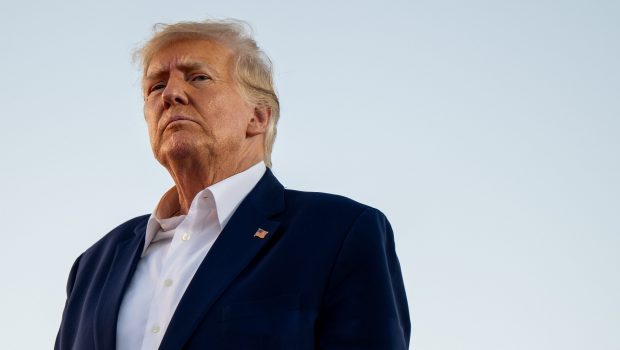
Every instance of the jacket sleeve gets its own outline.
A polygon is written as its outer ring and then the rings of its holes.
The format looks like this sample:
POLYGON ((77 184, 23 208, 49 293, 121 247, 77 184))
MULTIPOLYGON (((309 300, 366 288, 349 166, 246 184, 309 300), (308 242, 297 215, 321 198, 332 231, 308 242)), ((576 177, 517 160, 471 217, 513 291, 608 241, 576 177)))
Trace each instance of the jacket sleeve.
POLYGON ((68 344, 64 344, 63 339, 64 337, 68 336, 65 334, 63 338, 63 328, 66 328, 66 323, 70 321, 67 318, 67 307, 75 282, 79 265, 79 262, 82 256, 80 255, 76 260, 73 265, 70 271, 66 287, 67 298, 65 304, 60 328, 56 337, 54 349, 56 350, 65 349, 69 348, 68 344))
POLYGON ((350 229, 341 248, 330 278, 319 317, 317 341, 321 349, 389 350, 393 349, 404 350, 408 349, 411 327, 407 302, 401 270, 395 251, 393 232, 389 223, 384 215, 376 209, 367 208, 357 219, 350 229))

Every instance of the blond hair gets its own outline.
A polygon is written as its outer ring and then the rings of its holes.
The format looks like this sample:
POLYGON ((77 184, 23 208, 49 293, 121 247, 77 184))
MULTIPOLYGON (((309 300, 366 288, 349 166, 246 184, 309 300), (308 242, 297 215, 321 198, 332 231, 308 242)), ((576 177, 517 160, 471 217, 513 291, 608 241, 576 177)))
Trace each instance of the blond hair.
POLYGON ((211 39, 220 42, 234 51, 236 58, 233 75, 242 93, 247 100, 258 105, 265 106, 271 109, 271 117, 265 134, 264 147, 265 157, 264 161, 267 167, 272 167, 271 155, 277 131, 276 127, 280 114, 279 102, 273 81, 273 73, 271 60, 258 46, 252 35, 250 25, 243 21, 230 19, 224 20, 215 20, 210 19, 198 22, 180 22, 172 24, 157 23, 153 26, 153 36, 141 47, 134 52, 134 59, 143 67, 143 78, 154 54, 165 45, 175 40, 191 37, 211 39))

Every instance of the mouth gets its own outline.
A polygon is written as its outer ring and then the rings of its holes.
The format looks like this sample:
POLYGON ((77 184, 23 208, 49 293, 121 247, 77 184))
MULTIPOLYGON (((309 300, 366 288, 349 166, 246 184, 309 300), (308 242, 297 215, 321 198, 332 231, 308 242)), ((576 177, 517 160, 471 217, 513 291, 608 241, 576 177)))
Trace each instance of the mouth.
POLYGON ((189 118, 183 116, 177 115, 175 115, 168 119, 165 124, 164 129, 168 128, 170 125, 181 122, 191 122, 193 121, 189 118))

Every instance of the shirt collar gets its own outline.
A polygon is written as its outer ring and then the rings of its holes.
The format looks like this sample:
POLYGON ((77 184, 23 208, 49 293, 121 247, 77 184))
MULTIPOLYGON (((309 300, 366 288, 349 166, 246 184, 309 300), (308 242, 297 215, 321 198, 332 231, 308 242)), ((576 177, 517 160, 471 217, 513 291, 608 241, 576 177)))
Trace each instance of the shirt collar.
MULTIPOLYGON (((195 211, 199 208, 197 199, 205 197, 212 197, 214 202, 218 220, 220 225, 220 229, 223 229, 237 208, 262 177, 266 170, 265 164, 262 161, 247 169, 210 186, 198 193, 190 205, 189 212, 195 211)), ((174 223, 174 227, 178 226, 184 219, 170 221, 171 217, 177 212, 180 207, 177 189, 175 185, 163 195, 148 221, 146 229, 145 243, 142 254, 143 257, 148 247, 160 229, 167 230, 173 229, 168 227, 170 223, 174 223)))
POLYGON ((220 226, 223 230, 230 218, 242 201, 256 185, 267 169, 265 165, 262 161, 242 172, 234 175, 224 180, 212 185, 207 188, 211 193, 215 201, 220 226))

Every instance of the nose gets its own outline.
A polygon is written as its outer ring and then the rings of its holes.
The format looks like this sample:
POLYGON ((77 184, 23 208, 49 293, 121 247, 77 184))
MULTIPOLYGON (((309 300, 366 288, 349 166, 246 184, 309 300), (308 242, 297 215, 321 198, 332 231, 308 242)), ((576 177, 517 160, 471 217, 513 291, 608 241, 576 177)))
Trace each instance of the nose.
POLYGON ((187 105, 189 100, 187 95, 185 91, 185 84, 184 80, 176 78, 171 76, 168 81, 167 84, 162 93, 162 97, 164 101, 165 108, 168 108, 174 105, 187 105))

